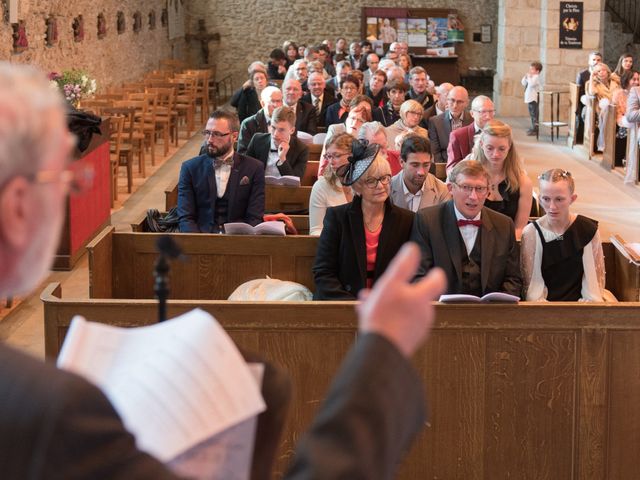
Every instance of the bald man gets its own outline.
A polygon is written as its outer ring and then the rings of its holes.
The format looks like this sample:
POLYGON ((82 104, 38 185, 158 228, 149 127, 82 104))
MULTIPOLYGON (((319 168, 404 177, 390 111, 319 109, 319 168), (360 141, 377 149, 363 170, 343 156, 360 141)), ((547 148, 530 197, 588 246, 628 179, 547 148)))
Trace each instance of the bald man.
POLYGON ((448 156, 447 149, 451 132, 457 129, 470 124, 474 120, 466 109, 469 102, 468 92, 464 87, 456 86, 451 89, 447 97, 447 110, 441 114, 431 118, 428 125, 429 139, 431 143, 433 158, 434 163, 447 163, 448 156))
POLYGON ((474 121, 467 126, 458 129, 451 132, 447 151, 448 159, 446 169, 448 173, 454 166, 465 158, 471 151, 474 145, 476 139, 487 122, 493 119, 495 115, 495 108, 491 99, 483 95, 475 97, 471 105, 471 115, 474 121))
POLYGON ((296 118, 296 123, 295 127, 298 132, 305 132, 314 135, 317 133, 317 115, 316 110, 311 104, 301 101, 303 94, 302 86, 298 80, 292 79, 284 80, 282 87, 282 92, 284 100, 284 104, 288 106, 294 110, 296 118))

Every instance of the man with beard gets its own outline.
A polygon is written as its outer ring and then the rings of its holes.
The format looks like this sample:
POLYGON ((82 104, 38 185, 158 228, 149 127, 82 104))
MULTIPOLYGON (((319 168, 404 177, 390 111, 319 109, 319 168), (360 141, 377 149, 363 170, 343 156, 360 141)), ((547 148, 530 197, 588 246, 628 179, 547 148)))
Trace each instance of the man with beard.
POLYGON ((253 225, 262 222, 264 211, 264 166, 260 161, 234 152, 233 146, 238 135, 239 125, 237 116, 233 113, 218 109, 210 117, 202 133, 207 143, 207 153, 182 163, 178 188, 178 213, 180 220, 180 231, 194 233, 221 233, 224 223, 233 222, 243 222, 253 225))

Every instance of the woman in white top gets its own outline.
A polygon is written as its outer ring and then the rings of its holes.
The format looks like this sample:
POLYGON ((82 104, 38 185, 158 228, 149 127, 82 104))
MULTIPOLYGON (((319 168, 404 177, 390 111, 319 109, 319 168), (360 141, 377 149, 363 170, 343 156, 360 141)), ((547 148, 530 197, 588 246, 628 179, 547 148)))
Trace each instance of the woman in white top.
POLYGON ((591 219, 570 212, 570 206, 576 199, 574 180, 569 172, 561 169, 551 169, 540 175, 540 202, 547 213, 536 221, 527 225, 524 229, 521 240, 521 264, 525 301, 586 301, 603 302, 605 295, 605 275, 604 260, 597 222, 591 219))
POLYGON ((327 208, 344 204, 352 200, 351 188, 343 187, 336 172, 339 168, 348 164, 348 159, 351 154, 354 137, 346 132, 330 137, 325 145, 324 159, 328 163, 322 174, 313 185, 309 202, 309 234, 318 237, 322 231, 324 218, 327 208))

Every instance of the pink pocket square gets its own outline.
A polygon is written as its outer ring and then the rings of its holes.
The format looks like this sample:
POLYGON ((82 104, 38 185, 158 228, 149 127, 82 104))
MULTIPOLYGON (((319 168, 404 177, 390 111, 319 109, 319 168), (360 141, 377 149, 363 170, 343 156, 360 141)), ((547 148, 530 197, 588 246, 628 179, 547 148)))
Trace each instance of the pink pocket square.
POLYGON ((250 183, 249 177, 245 176, 241 178, 240 185, 249 185, 250 183))

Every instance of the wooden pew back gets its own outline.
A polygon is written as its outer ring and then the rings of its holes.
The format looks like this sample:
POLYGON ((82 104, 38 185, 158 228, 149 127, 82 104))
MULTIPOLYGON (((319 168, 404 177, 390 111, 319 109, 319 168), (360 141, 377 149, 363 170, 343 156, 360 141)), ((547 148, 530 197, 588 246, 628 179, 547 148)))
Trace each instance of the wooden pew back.
MULTIPOLYGON (((319 238, 306 236, 268 237, 192 234, 172 234, 185 256, 185 261, 173 261, 171 267, 171 277, 177 280, 171 283, 170 299, 225 299, 240 285, 249 280, 266 277, 297 282, 314 291, 312 268, 319 238)), ((107 227, 87 248, 89 252, 90 298, 127 298, 132 299, 153 298, 153 268, 158 255, 155 244, 159 234, 147 233, 115 232, 114 227, 107 227)))
POLYGON ((612 170, 615 166, 616 152, 616 105, 611 104, 608 105, 606 115, 604 115, 605 119, 605 124, 600 126, 604 129, 604 146, 601 166, 608 170, 612 170))
POLYGON ((569 97, 568 134, 568 138, 569 146, 572 147, 576 144, 576 112, 580 103, 580 96, 579 92, 580 90, 578 86, 575 82, 569 82, 569 97))
POLYGON ((585 114, 584 127, 584 145, 587 150, 588 158, 592 160, 596 147, 597 138, 596 131, 596 121, 597 117, 595 105, 595 97, 590 96, 586 96, 587 100, 587 104, 584 110, 585 114))
MULTIPOLYGON (((428 344, 414 356, 414 365, 427 386, 430 420, 401 467, 397 478, 559 478, 568 479, 635 478, 637 449, 640 439, 640 403, 628 401, 639 397, 640 343, 639 303, 611 305, 578 303, 524 304, 516 305, 436 305, 437 320, 428 344)), ((212 313, 241 348, 256 351, 289 370, 294 390, 289 419, 279 451, 276 477, 285 470, 300 434, 309 426, 344 355, 357 335, 354 302, 264 302, 184 301, 170 300, 167 309, 171 317, 198 307, 212 313)), ((118 300, 62 299, 59 285, 51 284, 43 293, 47 355, 55 358, 72 316, 80 313, 90 320, 127 327, 154 324, 157 314, 154 300, 118 300)))

